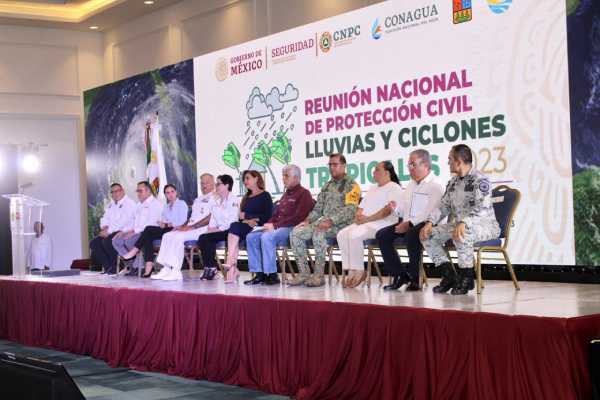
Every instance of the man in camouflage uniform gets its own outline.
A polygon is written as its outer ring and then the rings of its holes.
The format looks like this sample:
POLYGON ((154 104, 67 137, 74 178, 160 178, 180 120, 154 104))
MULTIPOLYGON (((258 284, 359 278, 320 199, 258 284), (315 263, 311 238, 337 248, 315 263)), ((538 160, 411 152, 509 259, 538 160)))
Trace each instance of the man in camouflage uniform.
POLYGON ((307 286, 316 287, 324 285, 324 267, 326 259, 327 238, 335 238, 339 230, 349 225, 353 222, 361 194, 359 185, 350 177, 346 173, 346 158, 340 154, 331 154, 329 160, 329 169, 332 179, 326 183, 321 192, 313 209, 305 221, 295 227, 290 234, 290 244, 296 258, 300 274, 288 284, 294 286, 305 284, 307 286), (307 248, 306 241, 311 240, 315 251, 315 272, 311 277, 309 267, 307 263, 307 248))
POLYGON ((473 252, 475 243, 498 238, 500 233, 500 229, 495 216, 492 204, 491 191, 489 179, 479 171, 474 169, 472 165, 472 153, 468 146, 461 144, 453 147, 450 152, 448 159, 450 170, 455 176, 451 178, 442 197, 439 209, 432 212, 420 233, 420 237, 424 247, 436 266, 441 267, 442 279, 439 285, 433 288, 434 293, 444 293, 451 289, 453 295, 465 294, 474 288, 473 252), (457 250, 459 270, 457 274, 445 252, 443 246, 451 238, 457 250), (453 218, 451 222, 434 226, 450 214, 453 218))

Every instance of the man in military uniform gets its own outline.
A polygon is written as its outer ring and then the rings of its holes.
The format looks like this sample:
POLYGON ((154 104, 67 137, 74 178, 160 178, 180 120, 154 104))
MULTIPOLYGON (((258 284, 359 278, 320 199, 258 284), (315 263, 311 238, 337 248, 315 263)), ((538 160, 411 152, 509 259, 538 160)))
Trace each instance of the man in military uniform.
POLYGON ((305 284, 307 286, 316 287, 324 285, 324 267, 326 259, 327 238, 335 238, 339 230, 352 223, 360 200, 361 192, 359 185, 350 177, 346 173, 346 158, 340 154, 331 154, 329 158, 329 169, 332 179, 327 182, 318 196, 316 204, 306 219, 292 230, 290 237, 291 246, 297 261, 300 274, 288 284, 294 286, 305 284), (315 260, 314 273, 311 277, 307 261, 307 240, 312 240, 315 251, 315 260))
POLYGON ((440 204, 440 208, 431 213, 420 233, 420 238, 427 252, 436 266, 441 267, 442 279, 439 285, 433 288, 434 293, 444 293, 451 289, 453 295, 465 294, 474 288, 473 250, 475 243, 498 238, 500 233, 500 229, 495 216, 492 204, 491 191, 489 179, 479 171, 474 169, 472 165, 472 152, 468 146, 460 144, 453 147, 449 153, 448 162, 451 173, 456 174, 449 182, 440 204), (458 255, 458 274, 454 269, 443 248, 444 244, 452 238, 458 255), (433 226, 448 216, 452 216, 449 223, 433 226))

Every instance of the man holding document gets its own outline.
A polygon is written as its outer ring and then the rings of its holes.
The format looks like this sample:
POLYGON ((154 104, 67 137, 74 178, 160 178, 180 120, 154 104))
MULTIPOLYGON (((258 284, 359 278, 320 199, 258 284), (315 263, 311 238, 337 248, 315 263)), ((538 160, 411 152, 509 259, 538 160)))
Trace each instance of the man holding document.
POLYGON ((406 291, 413 291, 420 290, 419 269, 419 262, 423 248, 419 238, 419 233, 426 219, 431 212, 439 207, 440 201, 443 194, 443 188, 437 181, 431 169, 431 158, 429 152, 421 148, 410 153, 408 167, 411 179, 403 195, 402 200, 399 205, 392 201, 387 205, 400 219, 399 223, 383 228, 377 232, 376 238, 384 260, 385 268, 392 274, 393 280, 391 284, 384 286, 384 290, 396 290, 408 283, 406 291), (402 264, 394 244, 394 240, 400 237, 405 237, 409 261, 408 267, 402 264))

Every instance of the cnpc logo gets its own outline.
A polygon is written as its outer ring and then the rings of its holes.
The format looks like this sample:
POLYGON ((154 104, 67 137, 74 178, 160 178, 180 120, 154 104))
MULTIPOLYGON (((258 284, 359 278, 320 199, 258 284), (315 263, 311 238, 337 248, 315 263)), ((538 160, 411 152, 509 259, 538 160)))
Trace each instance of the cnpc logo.
POLYGON ((326 53, 333 47, 337 45, 346 44, 350 42, 360 36, 361 30, 361 25, 357 25, 337 30, 332 33, 328 32, 323 32, 320 37, 319 46, 322 52, 326 53))

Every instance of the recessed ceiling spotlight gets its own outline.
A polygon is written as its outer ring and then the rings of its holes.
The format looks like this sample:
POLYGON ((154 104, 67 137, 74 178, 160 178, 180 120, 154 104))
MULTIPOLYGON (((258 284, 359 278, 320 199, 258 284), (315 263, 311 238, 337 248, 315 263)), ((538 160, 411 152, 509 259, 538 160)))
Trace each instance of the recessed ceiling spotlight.
POLYGON ((144 4, 149 5, 151 5, 155 3, 155 1, 153 0, 145 0, 144 3, 144 4))
POLYGON ((96 30, 100 28, 97 26, 90 26, 89 29, 94 30, 96 30))

